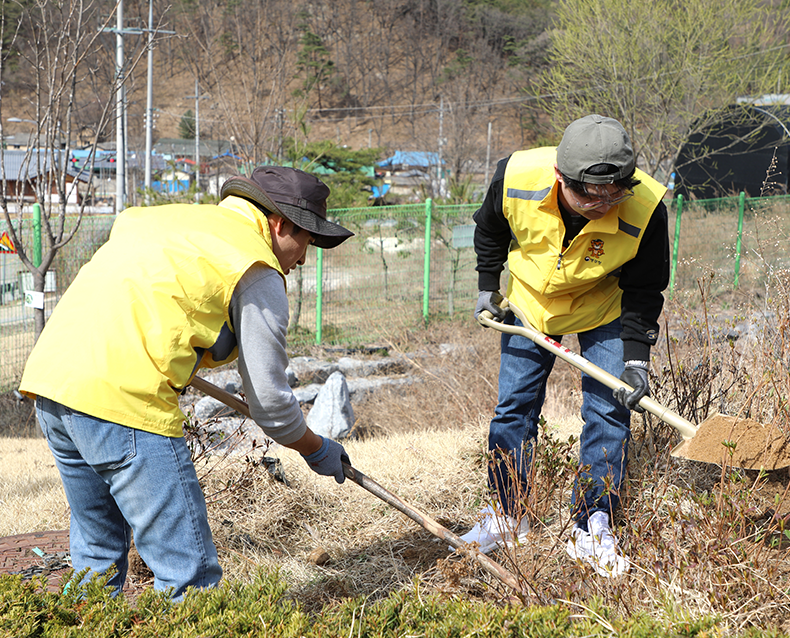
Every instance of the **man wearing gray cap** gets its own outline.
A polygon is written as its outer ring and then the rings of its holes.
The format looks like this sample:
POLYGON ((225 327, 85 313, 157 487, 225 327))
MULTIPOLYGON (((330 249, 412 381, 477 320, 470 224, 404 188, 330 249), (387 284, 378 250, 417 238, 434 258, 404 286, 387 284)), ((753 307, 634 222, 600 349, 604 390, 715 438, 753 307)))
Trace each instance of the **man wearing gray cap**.
MULTIPOLYGON (((481 208, 474 214, 479 296, 474 316, 487 309, 499 321, 520 326, 519 318, 500 309, 500 276, 506 262, 510 273, 506 295, 536 329, 559 340, 566 334, 577 334, 583 357, 632 386, 634 392, 613 391, 582 373, 583 406, 579 473, 574 489, 572 508, 575 524, 566 548, 569 556, 590 564, 601 576, 618 576, 629 569, 628 559, 619 551, 610 527, 625 472, 630 431, 630 410, 643 411, 637 402, 649 393, 648 378, 650 348, 656 343, 663 298, 669 275, 667 212, 662 200, 666 188, 636 168, 631 141, 619 121, 591 114, 569 124, 558 147, 522 150, 500 161, 481 208)), ((490 425, 488 480, 491 502, 464 541, 479 543, 483 552, 524 539, 529 527, 524 501, 529 491, 530 470, 547 381, 556 357, 522 335, 502 334, 498 405, 490 425)))
POLYGON ((206 505, 183 433, 179 397, 201 368, 213 368, 236 360, 253 420, 275 441, 300 453, 314 472, 344 482, 342 462, 349 460, 342 445, 311 432, 287 380, 286 332, 289 314, 285 275, 304 262, 309 245, 333 249, 354 233, 326 219, 327 186, 313 176, 293 168, 263 167, 246 177, 234 177, 224 182, 219 205, 175 204, 126 210, 119 215, 106 242, 82 269, 56 306, 26 364, 19 390, 35 399, 38 419, 58 467, 71 510, 70 550, 74 571, 88 569, 88 577, 114 570, 107 583, 117 592, 123 589, 132 534, 138 552, 154 574, 154 587, 180 599, 188 589, 215 586, 222 574, 207 517, 206 505))

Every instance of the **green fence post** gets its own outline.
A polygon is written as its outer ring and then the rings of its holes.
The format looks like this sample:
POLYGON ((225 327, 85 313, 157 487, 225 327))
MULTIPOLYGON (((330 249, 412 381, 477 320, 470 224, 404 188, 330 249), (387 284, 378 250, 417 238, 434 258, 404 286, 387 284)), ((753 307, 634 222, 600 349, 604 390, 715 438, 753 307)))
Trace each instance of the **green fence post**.
POLYGON ((431 240, 432 204, 432 199, 428 198, 425 203, 425 239, 424 262, 424 282, 423 305, 423 319, 427 324, 429 313, 429 296, 430 274, 431 240))
POLYGON ((683 195, 679 194, 677 197, 677 208, 675 226, 675 231, 673 245, 673 249, 669 287, 670 291, 668 296, 671 300, 674 289, 674 283, 677 266, 678 257, 679 241, 683 203, 683 195))
POLYGON ((322 340, 322 318, 323 288, 322 284, 323 280, 323 248, 316 248, 316 337, 315 341, 316 345, 320 345, 322 340))
POLYGON ((734 283, 734 288, 738 288, 742 241, 743 224, 745 207, 745 192, 741 191, 739 195, 739 206, 738 229, 736 244, 734 283))
POLYGON ((42 227, 41 222, 41 207, 39 203, 33 203, 33 264, 36 268, 40 267, 42 260, 42 235, 41 231, 42 227))

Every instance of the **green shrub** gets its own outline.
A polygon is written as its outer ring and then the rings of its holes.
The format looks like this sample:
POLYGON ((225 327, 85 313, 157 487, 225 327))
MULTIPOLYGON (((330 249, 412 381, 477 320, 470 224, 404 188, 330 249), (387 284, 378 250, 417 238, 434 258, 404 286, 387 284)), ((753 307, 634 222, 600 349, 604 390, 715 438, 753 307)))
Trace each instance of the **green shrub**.
MULTIPOLYGON (((705 637, 723 635, 717 618, 680 618, 667 623, 639 613, 627 619, 613 618, 603 602, 595 599, 587 608, 575 604, 571 610, 561 602, 553 605, 528 607, 517 604, 489 603, 425 592, 417 580, 412 587, 370 604, 363 596, 325 607, 320 614, 310 616, 302 611, 298 602, 289 598, 287 585, 279 573, 259 572, 251 585, 226 582, 216 589, 189 592, 181 603, 173 603, 166 594, 148 589, 132 603, 123 595, 113 598, 106 587, 107 576, 79 585, 80 573, 58 592, 44 592, 41 578, 24 581, 20 576, 0 575, 0 635, 17 638, 87 636, 92 638, 117 637, 153 638, 157 637, 196 638, 253 636, 307 638, 392 638, 405 636, 498 638, 502 637, 559 638, 575 636, 624 636, 635 638, 705 637)), ((753 628, 741 635, 745 638, 780 638, 781 634, 774 631, 766 633, 753 628)))

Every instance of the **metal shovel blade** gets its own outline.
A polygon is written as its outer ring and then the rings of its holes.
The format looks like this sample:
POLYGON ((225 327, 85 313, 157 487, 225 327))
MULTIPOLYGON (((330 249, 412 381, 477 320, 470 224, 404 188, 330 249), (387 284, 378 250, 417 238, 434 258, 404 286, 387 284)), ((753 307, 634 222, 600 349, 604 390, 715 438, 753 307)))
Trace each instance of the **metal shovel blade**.
POLYGON ((779 428, 761 423, 751 419, 719 414, 715 414, 701 423, 693 437, 685 439, 670 452, 673 457, 746 469, 772 471, 790 467, 790 443, 785 435, 779 428))
MULTIPOLYGON (((775 427, 747 419, 714 414, 698 427, 648 396, 644 396, 639 403, 640 407, 676 429, 685 440, 671 451, 671 456, 720 465, 725 463, 732 468, 773 470, 790 467, 790 437, 775 427)), ((532 327, 523 312, 506 299, 501 304, 502 309, 510 309, 521 322, 522 326, 508 325, 494 320, 491 312, 483 311, 477 316, 480 324, 506 333, 517 334, 527 338, 613 390, 624 387, 631 392, 632 388, 614 376, 532 327)))

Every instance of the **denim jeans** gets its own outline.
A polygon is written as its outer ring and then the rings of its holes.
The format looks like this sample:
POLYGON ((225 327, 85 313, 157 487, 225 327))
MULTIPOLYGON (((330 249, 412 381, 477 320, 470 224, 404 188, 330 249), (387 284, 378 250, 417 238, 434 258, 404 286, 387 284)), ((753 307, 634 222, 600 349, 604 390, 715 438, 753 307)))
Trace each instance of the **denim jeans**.
MULTIPOLYGON (((530 489, 530 470, 547 381, 557 356, 522 335, 502 334, 498 402, 489 432, 489 451, 492 457, 488 472, 489 490, 497 496, 505 513, 518 517, 524 512, 520 502, 530 489)), ((615 399, 612 390, 587 375, 582 373, 583 406, 582 411, 583 427, 580 440, 580 473, 575 483, 572 506, 575 520, 584 526, 590 514, 596 511, 612 512, 619 504, 619 493, 627 461, 628 442, 630 438, 630 412, 615 399)), ((618 378, 624 369, 620 322, 618 318, 609 324, 578 334, 582 357, 618 378)), ((513 325, 523 325, 511 313, 504 322, 513 325)))
POLYGON ((128 568, 128 555, 133 533, 135 545, 141 557, 154 573, 154 588, 161 590, 172 588, 173 598, 180 599, 187 587, 203 588, 215 585, 220 580, 222 573, 208 523, 206 503, 184 438, 171 438, 138 430, 89 416, 42 397, 37 397, 36 404, 39 423, 55 459, 71 511, 70 544, 72 564, 76 572, 89 567, 88 579, 93 574, 104 574, 114 565, 118 571, 107 583, 118 592, 123 588, 128 568))

